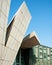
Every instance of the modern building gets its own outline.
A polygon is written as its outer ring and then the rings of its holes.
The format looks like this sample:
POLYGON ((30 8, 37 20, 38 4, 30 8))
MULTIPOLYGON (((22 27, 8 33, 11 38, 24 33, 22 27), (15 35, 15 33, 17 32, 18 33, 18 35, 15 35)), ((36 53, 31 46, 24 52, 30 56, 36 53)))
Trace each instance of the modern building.
POLYGON ((12 22, 9 24, 8 29, 8 33, 7 34, 5 46, 10 50, 8 51, 7 52, 7 53, 5 57, 6 59, 7 60, 12 63, 12 64, 9 65, 12 65, 14 61, 17 53, 20 47, 25 33, 29 23, 31 19, 31 16, 25 3, 26 2, 23 2, 19 9, 12 19, 12 22), (9 28, 10 28, 10 29, 9 30, 9 28), (8 59, 8 57, 9 57, 9 58, 8 59))
POLYGON ((35 32, 33 32, 31 33, 24 38, 21 45, 21 48, 25 48, 23 49, 28 48, 32 48, 32 47, 37 45, 40 44, 40 41, 35 32))
POLYGON ((8 26, 7 25, 8 16, 10 5, 10 0, 0 0, 0 22, 1 20, 0 25, 0 65, 52 65, 52 48, 46 47, 48 46, 40 45, 40 41, 37 36, 35 32, 30 33, 30 34, 25 37, 24 36, 29 24, 31 19, 31 15, 25 2, 24 1, 20 7, 11 20, 8 26))
POLYGON ((5 47, 4 48, 6 34, 7 25, 8 17, 10 6, 10 0, 0 0, 0 65, 4 65, 2 63, 6 61, 2 58, 5 58, 3 57, 4 53, 5 49, 4 51, 5 47))
MULTIPOLYGON (((34 47, 33 47, 31 51, 30 51, 31 53, 33 49, 33 54, 30 54, 31 59, 33 55, 34 56, 35 54, 36 58, 36 62, 35 64, 32 58, 31 60, 33 64, 34 65, 34 64, 37 65, 52 65, 52 48, 42 45, 38 45, 34 47)), ((31 63, 30 65, 32 65, 31 63)))
POLYGON ((21 47, 16 57, 15 61, 13 65, 52 65, 52 48, 39 44, 40 42, 35 34, 32 35, 32 33, 26 36, 23 40, 21 47), (29 41, 30 43, 28 43, 29 41), (27 43, 26 42, 27 42, 27 43), (28 44, 27 43, 28 43, 28 44))
POLYGON ((8 18, 9 11, 10 5, 10 0, 0 0, 0 44, 3 45, 4 45, 5 41, 6 31, 8 18))
POLYGON ((8 18, 7 20, 8 16, 9 8, 8 10, 10 3, 9 4, 10 0, 9 1, 5 0, 3 1, 1 0, 0 5, 1 5, 0 10, 1 11, 0 18, 1 22, 0 27, 0 37, 1 35, 0 40, 0 65, 13 65, 14 59, 15 61, 16 54, 17 54, 20 47, 23 39, 24 37, 24 35, 27 29, 31 19, 31 16, 27 6, 25 2, 24 1, 20 7, 11 20, 10 24, 9 24, 7 28, 7 22, 8 18))
MULTIPOLYGON (((13 65, 31 65, 29 64, 30 56, 30 52, 33 47, 40 44, 40 42, 37 36, 33 31, 32 33, 26 36, 23 40, 20 48, 17 55, 13 65)), ((34 57, 34 59, 35 59, 35 58, 34 57)))

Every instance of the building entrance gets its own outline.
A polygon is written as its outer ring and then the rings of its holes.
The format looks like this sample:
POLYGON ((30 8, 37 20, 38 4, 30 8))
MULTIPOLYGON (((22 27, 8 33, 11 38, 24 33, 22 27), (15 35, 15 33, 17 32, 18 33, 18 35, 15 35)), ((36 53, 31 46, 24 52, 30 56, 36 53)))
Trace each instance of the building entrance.
POLYGON ((16 57, 15 61, 13 65, 29 65, 29 53, 30 49, 20 49, 16 57))

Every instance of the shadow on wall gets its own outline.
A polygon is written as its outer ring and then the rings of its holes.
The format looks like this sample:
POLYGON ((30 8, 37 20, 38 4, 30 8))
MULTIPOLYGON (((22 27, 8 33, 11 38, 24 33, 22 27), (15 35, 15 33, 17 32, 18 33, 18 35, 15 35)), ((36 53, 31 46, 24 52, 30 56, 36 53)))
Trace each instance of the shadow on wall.
POLYGON ((5 44, 6 47, 6 45, 10 34, 13 24, 13 23, 15 19, 15 16, 12 21, 8 26, 6 32, 5 44))
POLYGON ((33 65, 31 64, 35 65, 37 61, 36 59, 37 59, 35 55, 34 53, 33 55, 33 49, 30 49, 30 56, 29 61, 29 65, 33 65))

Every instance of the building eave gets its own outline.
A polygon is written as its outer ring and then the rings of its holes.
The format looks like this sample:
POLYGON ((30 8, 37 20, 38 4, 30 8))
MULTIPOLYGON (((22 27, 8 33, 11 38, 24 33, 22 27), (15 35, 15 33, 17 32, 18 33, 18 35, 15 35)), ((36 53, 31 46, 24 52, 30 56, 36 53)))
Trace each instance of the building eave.
POLYGON ((32 32, 32 33, 28 35, 23 39, 22 43, 21 48, 25 49, 28 48, 32 48, 32 47, 40 44, 40 42, 36 34, 34 33, 36 32, 32 32))

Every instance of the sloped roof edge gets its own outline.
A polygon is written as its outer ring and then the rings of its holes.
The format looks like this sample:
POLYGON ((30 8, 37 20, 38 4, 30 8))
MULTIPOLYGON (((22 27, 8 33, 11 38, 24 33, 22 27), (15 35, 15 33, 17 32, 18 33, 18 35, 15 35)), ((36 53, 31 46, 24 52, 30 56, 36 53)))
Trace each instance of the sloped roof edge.
POLYGON ((36 45, 40 44, 39 38, 37 36, 35 32, 33 32, 31 33, 24 38, 22 42, 21 48, 30 48, 36 45))

